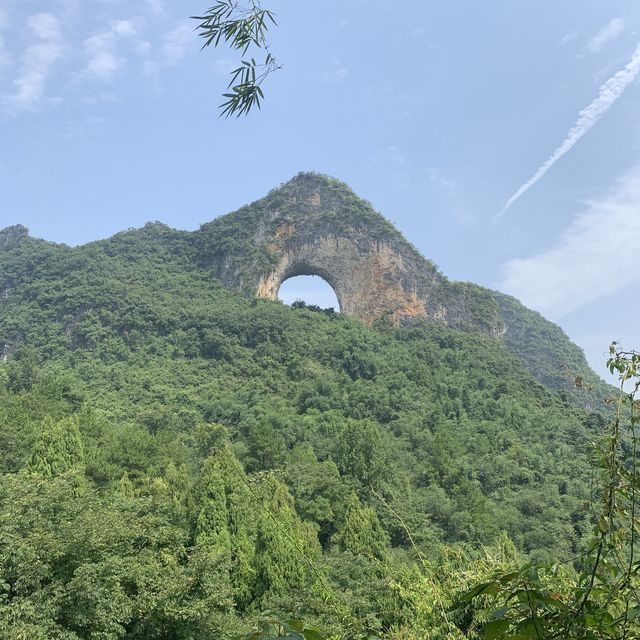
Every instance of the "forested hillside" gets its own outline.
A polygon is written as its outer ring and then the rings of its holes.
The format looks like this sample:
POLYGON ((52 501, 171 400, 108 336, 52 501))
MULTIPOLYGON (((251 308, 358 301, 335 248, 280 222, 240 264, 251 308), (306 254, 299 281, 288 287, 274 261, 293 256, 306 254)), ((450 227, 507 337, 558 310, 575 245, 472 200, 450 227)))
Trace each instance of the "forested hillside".
POLYGON ((303 618, 344 636, 424 637, 422 628, 464 629, 473 629, 473 611, 442 615, 453 593, 498 565, 520 560, 569 560, 584 549, 585 534, 592 526, 585 504, 592 496, 591 450, 605 428, 599 403, 560 374, 564 367, 589 378, 582 355, 557 328, 496 293, 499 306, 518 316, 503 340, 455 330, 430 321, 400 328, 383 319, 371 327, 338 313, 253 299, 224 288, 198 254, 202 237, 156 223, 75 249, 31 238, 18 226, 3 232, 0 247, 0 434, 0 637, 62 639, 230 638, 249 630, 265 609, 303 618), (416 579, 416 557, 426 557, 432 572, 426 582, 416 579), (524 363, 522 344, 531 352, 524 363))

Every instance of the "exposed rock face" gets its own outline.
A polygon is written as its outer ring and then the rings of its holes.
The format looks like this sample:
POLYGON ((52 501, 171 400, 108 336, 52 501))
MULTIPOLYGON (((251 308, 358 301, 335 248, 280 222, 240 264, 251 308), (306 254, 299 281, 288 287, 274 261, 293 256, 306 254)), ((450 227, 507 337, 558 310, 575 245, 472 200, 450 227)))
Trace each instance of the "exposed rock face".
POLYGON ((497 336, 503 331, 503 325, 496 303, 487 291, 473 285, 450 282, 427 260, 387 221, 366 202, 356 197, 346 185, 327 177, 314 174, 301 174, 262 200, 202 227, 204 254, 209 256, 209 263, 226 286, 240 288, 260 298, 276 299, 282 282, 299 275, 318 275, 331 285, 335 292, 342 312, 360 319, 369 324, 387 315, 395 324, 406 324, 419 319, 430 318, 447 325, 497 336), (245 239, 242 246, 237 245, 241 234, 245 239))
POLYGON ((0 250, 6 249, 15 243, 16 243, 22 239, 28 237, 29 233, 28 229, 22 225, 14 225, 0 230, 0 250))
MULTIPOLYGON (((0 251, 8 250, 17 245, 22 240, 29 237, 29 231, 24 225, 16 225, 0 229, 0 251)), ((4 304, 9 298, 13 289, 11 281, 0 273, 0 305, 4 304)), ((5 361, 8 347, 0 343, 0 361, 5 361)))
MULTIPOLYGON (((281 284, 289 278, 301 275, 316 275, 321 277, 334 288, 342 312, 361 319, 369 324, 389 312, 396 322, 415 317, 424 317, 428 315, 425 301, 419 299, 415 288, 405 289, 402 283, 407 274, 402 255, 395 252, 388 244, 365 238, 356 239, 338 235, 318 237, 315 241, 289 247, 278 238, 271 246, 279 258, 278 264, 272 271, 262 277, 257 286, 256 295, 261 298, 276 299, 281 284)), ((295 231, 291 225, 285 225, 293 237, 295 231)))

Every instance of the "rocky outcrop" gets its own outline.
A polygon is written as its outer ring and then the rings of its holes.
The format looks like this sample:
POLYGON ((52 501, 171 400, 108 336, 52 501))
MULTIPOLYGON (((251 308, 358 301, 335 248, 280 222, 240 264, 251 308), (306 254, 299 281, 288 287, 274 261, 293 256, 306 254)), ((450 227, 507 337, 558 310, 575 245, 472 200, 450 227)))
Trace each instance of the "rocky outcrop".
POLYGON ((24 225, 14 225, 0 230, 0 250, 4 250, 9 248, 17 243, 21 240, 29 236, 29 231, 24 225))
POLYGON ((260 298, 276 299, 282 282, 299 275, 318 275, 331 285, 335 292, 342 312, 360 319, 369 324, 386 315, 396 324, 406 324, 428 318, 450 326, 498 336, 504 329, 496 303, 487 291, 475 286, 450 282, 368 203, 360 199, 343 183, 318 174, 301 174, 262 200, 208 224, 201 230, 203 242, 202 253, 208 257, 209 264, 226 286, 242 289, 260 298))
MULTIPOLYGON (((271 248, 278 256, 278 262, 274 269, 261 277, 255 293, 259 298, 276 299, 281 284, 289 278, 301 275, 316 275, 321 277, 334 288, 341 312, 361 319, 369 324, 389 312, 397 323, 404 319, 428 316, 426 305, 419 299, 415 290, 405 290, 402 281, 406 274, 402 255, 395 253, 388 244, 365 238, 352 238, 336 235, 319 237, 315 241, 288 247, 276 239, 271 248)), ((292 236, 295 232, 295 228, 288 223, 285 228, 292 236)))

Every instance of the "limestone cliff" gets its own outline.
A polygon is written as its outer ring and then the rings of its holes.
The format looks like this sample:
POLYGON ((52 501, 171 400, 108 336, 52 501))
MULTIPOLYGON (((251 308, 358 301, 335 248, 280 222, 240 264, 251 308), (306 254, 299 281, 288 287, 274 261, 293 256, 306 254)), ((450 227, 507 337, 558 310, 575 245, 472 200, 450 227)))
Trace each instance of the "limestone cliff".
POLYGON ((386 315, 396 324, 406 324, 428 318, 452 327, 498 336, 503 332, 503 325, 498 306, 489 292, 473 285, 450 282, 368 203, 360 199, 345 185, 331 178, 315 174, 300 174, 261 200, 204 226, 200 232, 201 252, 224 284, 261 298, 276 299, 281 284, 289 278, 300 275, 317 275, 327 281, 335 291, 342 312, 370 324, 386 315))

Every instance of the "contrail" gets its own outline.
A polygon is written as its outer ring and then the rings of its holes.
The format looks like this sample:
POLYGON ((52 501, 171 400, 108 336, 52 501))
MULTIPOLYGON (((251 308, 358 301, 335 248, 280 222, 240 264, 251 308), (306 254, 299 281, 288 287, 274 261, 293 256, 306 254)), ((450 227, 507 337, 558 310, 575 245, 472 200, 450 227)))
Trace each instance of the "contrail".
POLYGON ((634 81, 640 72, 640 43, 628 64, 605 82, 600 88, 598 96, 593 102, 581 111, 575 124, 571 129, 562 143, 553 153, 538 169, 535 174, 516 191, 506 203, 501 211, 493 218, 493 222, 497 221, 518 199, 541 179, 557 161, 561 158, 600 120, 623 93, 626 88, 634 81))

